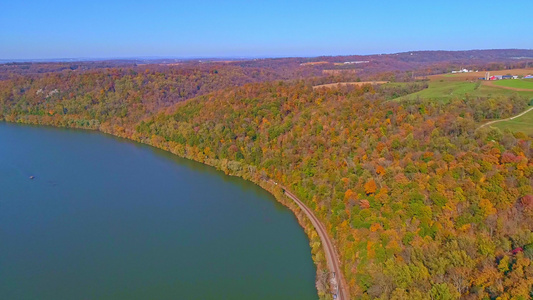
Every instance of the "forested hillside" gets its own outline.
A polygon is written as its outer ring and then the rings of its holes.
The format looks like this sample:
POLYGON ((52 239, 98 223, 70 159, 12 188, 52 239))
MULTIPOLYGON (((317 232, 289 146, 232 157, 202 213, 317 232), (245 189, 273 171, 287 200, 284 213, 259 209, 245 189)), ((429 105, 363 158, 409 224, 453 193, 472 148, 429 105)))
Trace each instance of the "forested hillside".
MULTIPOLYGON (((516 95, 454 99, 446 103, 425 100, 389 101, 394 98, 425 88, 423 82, 392 86, 355 86, 332 89, 312 89, 312 80, 273 81, 277 74, 255 73, 228 68, 232 73, 209 72, 185 74, 168 72, 123 70, 90 71, 81 76, 70 73, 51 74, 33 79, 22 77, 0 82, 0 118, 6 121, 97 129, 169 150, 178 155, 207 163, 227 172, 260 183, 271 178, 288 187, 311 207, 326 226, 337 245, 352 296, 359 298, 406 299, 529 299, 533 292, 533 153, 532 138, 521 133, 504 132, 491 128, 475 129, 485 119, 509 117, 526 109, 530 99, 516 95)), ((320 247, 312 240, 313 250, 320 247)))
POLYGON ((140 138, 149 138, 152 144, 170 148, 176 153, 213 164, 231 173, 247 173, 252 178, 272 177, 290 187, 313 208, 326 224, 339 246, 346 276, 353 294, 361 296, 407 299, 472 297, 529 297, 533 280, 533 235, 531 231, 533 224, 531 141, 529 137, 491 130, 475 133, 476 121, 497 114, 503 116, 511 115, 526 108, 526 99, 511 98, 458 100, 446 105, 427 102, 398 103, 383 101, 384 95, 369 87, 339 91, 314 92, 304 85, 285 85, 280 83, 248 86, 236 91, 226 91, 180 104, 171 112, 161 114, 137 127, 140 138))
POLYGON ((40 116, 57 114, 71 116, 88 115, 88 119, 100 121, 113 119, 118 122, 136 122, 142 117, 181 101, 224 88, 240 86, 246 83, 267 81, 312 75, 310 71, 297 70, 276 72, 268 69, 246 68, 224 65, 212 64, 199 67, 184 66, 172 67, 155 65, 130 68, 119 68, 91 70, 81 72, 69 71, 52 72, 41 75, 21 76, 15 73, 10 80, 0 81, 0 103, 4 110, 9 108, 10 113, 40 116))

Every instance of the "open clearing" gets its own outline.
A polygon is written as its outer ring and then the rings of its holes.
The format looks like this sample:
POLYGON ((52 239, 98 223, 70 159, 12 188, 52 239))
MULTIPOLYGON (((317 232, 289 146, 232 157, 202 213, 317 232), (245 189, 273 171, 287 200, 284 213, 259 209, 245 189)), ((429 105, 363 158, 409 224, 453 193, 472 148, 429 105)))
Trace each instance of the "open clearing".
POLYGON ((309 62, 299 64, 302 66, 311 66, 316 65, 329 64, 329 62, 325 61, 320 61, 316 62, 309 62))
POLYGON ((533 135, 533 110, 531 110, 519 117, 513 119, 499 122, 489 126, 491 126, 499 128, 503 130, 508 129, 512 131, 517 131, 522 132, 529 135, 533 135))
POLYGON ((376 84, 384 84, 388 82, 386 81, 365 81, 363 82, 343 82, 335 83, 325 84, 314 86, 313 85, 313 89, 322 88, 333 88, 343 86, 352 85, 357 86, 361 86, 367 84, 375 85, 376 84))

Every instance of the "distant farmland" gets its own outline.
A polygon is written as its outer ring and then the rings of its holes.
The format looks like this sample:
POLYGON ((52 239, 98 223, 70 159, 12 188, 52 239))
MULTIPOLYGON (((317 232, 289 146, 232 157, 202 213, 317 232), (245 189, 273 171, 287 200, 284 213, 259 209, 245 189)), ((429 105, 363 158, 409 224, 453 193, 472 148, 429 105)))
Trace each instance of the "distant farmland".
POLYGON ((388 82, 386 81, 367 81, 363 82, 343 82, 335 83, 325 84, 314 86, 313 85, 313 89, 322 88, 334 88, 340 86, 349 86, 347 85, 359 86, 367 84, 372 84, 370 85, 379 84, 384 84, 388 82))
POLYGON ((529 68, 527 69, 511 69, 495 71, 484 71, 464 73, 459 73, 451 74, 451 73, 428 76, 426 77, 432 81, 444 80, 447 81, 457 81, 478 80, 478 78, 485 78, 486 72, 489 72, 490 76, 499 75, 512 75, 523 76, 533 74, 533 68, 529 68))
MULTIPOLYGON (((454 98, 464 99, 467 95, 475 97, 483 97, 508 96, 515 93, 519 95, 530 97, 533 96, 533 89, 509 87, 497 85, 495 83, 501 83, 506 84, 515 81, 530 81, 526 80, 510 79, 495 81, 478 80, 485 77, 485 71, 479 72, 449 74, 441 74, 418 78, 430 80, 428 88, 418 92, 397 98, 397 101, 420 98, 431 99, 439 101, 448 101, 454 98)), ((509 74, 521 76, 527 75, 533 73, 533 69, 514 69, 495 71, 490 71, 490 75, 505 75, 509 74)))

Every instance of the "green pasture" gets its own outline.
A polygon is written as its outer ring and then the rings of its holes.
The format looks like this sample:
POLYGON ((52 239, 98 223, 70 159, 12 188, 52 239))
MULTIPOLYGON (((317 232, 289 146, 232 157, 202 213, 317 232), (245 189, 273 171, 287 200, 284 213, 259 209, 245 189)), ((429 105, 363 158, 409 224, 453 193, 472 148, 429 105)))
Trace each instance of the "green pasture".
POLYGON ((520 95, 533 97, 533 92, 525 91, 514 91, 491 86, 484 85, 482 81, 471 82, 469 81, 456 81, 436 80, 434 81, 430 81, 427 89, 395 99, 397 101, 420 98, 446 102, 453 99, 464 99, 467 95, 471 97, 489 97, 493 96, 518 94, 520 95))
POLYGON ((494 82, 494 85, 509 87, 513 88, 528 89, 533 89, 533 79, 508 79, 506 80, 499 80, 494 82))
POLYGON ((490 126, 496 127, 502 129, 500 130, 508 129, 512 131, 518 132, 519 131, 529 135, 533 135, 533 110, 520 117, 516 118, 512 120, 504 121, 496 123, 490 126))

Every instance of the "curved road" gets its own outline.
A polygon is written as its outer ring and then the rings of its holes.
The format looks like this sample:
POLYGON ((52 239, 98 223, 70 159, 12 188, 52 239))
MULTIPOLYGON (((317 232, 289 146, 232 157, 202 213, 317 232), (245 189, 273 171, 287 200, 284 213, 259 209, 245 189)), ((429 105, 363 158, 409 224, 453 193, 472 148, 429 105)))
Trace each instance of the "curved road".
POLYGON ((529 112, 529 111, 533 110, 533 106, 525 111, 519 114, 509 118, 497 120, 491 121, 484 124, 480 126, 476 129, 476 131, 484 127, 495 123, 512 120, 521 116, 529 112))
POLYGON ((336 292, 338 300, 346 300, 350 299, 348 290, 345 283, 340 267, 340 260, 339 260, 335 249, 330 239, 324 226, 308 207, 305 204, 286 188, 272 180, 269 181, 282 188, 286 195, 296 203, 304 212, 310 220, 315 228, 321 240, 324 250, 329 270, 333 276, 337 292, 336 292))

